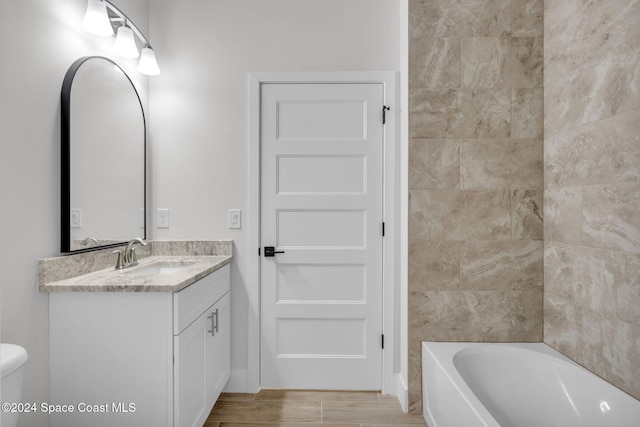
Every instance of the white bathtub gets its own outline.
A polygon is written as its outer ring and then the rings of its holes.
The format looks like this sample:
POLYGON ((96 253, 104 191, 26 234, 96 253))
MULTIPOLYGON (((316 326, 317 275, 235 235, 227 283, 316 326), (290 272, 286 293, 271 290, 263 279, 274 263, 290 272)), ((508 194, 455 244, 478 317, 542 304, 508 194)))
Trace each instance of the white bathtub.
POLYGON ((422 348, 424 417, 429 427, 636 427, 640 426, 640 402, 575 363, 550 347, 542 343, 504 344, 424 342, 422 348))

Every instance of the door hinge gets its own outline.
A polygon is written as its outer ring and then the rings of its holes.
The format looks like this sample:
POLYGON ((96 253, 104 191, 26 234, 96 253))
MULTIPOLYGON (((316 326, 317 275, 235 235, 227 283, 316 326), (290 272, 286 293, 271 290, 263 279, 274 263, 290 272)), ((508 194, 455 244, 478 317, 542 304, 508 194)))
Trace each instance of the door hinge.
POLYGON ((383 350, 384 348, 384 334, 382 334, 381 337, 381 346, 383 350))
POLYGON ((385 222, 382 222, 382 237, 386 236, 385 235, 385 222))
POLYGON ((384 125, 386 122, 386 111, 389 111, 390 109, 390 107, 386 106, 383 105, 382 118, 382 124, 384 125))
POLYGON ((261 256, 261 249, 259 246, 258 251, 258 256, 261 256))

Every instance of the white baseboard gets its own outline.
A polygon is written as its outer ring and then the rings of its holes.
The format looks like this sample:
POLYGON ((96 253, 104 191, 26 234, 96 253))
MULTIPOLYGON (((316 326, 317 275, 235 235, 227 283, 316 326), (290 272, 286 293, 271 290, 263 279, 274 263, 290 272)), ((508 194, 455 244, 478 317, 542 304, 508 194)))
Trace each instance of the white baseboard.
POLYGON ((408 387, 405 380, 400 373, 394 373, 395 385, 395 393, 399 401, 404 412, 408 414, 409 406, 408 387))
POLYGON ((231 393, 248 393, 248 369, 232 369, 231 371, 230 378, 225 387, 223 391, 231 393))

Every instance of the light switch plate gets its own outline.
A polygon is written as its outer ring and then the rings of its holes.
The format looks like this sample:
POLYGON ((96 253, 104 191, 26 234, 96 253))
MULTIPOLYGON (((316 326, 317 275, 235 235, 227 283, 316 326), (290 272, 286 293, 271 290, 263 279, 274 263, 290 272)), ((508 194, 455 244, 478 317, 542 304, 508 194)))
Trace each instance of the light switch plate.
POLYGON ((239 209, 229 209, 228 214, 228 228, 233 229, 240 229, 241 227, 241 210, 239 209))
POLYGON ((158 228, 169 228, 169 209, 157 209, 156 222, 157 229, 158 228))

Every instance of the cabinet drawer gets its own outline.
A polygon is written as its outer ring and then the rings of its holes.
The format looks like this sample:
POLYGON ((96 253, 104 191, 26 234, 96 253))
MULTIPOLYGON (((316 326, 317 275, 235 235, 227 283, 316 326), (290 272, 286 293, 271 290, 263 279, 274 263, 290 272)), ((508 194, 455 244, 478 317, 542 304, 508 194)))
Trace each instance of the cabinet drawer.
POLYGON ((181 291, 174 294, 173 299, 173 308, 174 312, 173 321, 173 334, 177 335, 181 332, 201 315, 205 310, 211 306, 227 292, 230 290, 230 265, 226 265, 218 270, 204 277, 181 291))

